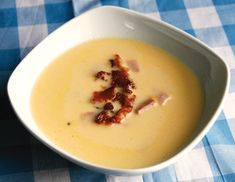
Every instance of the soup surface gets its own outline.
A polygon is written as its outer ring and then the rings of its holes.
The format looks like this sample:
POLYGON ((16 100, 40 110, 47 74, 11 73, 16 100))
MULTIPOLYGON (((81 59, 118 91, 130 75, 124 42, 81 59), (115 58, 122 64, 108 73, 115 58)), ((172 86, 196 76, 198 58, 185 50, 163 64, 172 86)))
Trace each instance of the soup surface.
POLYGON ((60 56, 44 70, 38 79, 33 89, 31 100, 31 109, 37 124, 46 135, 57 145, 78 158, 92 162, 101 165, 118 168, 138 168, 150 166, 168 158, 178 151, 189 139, 195 130, 200 119, 203 107, 203 93, 199 82, 193 73, 183 64, 173 56, 157 47, 135 40, 127 39, 111 38, 109 39, 101 39, 88 42, 73 48, 60 56), (124 66, 128 60, 134 60, 138 63, 139 71, 129 71, 129 75, 137 87, 134 91, 136 97, 134 108, 150 97, 155 96, 163 92, 168 94, 171 98, 166 104, 155 106, 143 113, 137 114, 132 111, 120 124, 105 125, 94 122, 94 115, 85 113, 99 113, 103 104, 97 104, 91 103, 92 93, 102 88, 107 86, 108 82, 94 79, 94 74, 101 70, 110 71, 110 64, 108 60, 116 54, 120 54, 124 66))

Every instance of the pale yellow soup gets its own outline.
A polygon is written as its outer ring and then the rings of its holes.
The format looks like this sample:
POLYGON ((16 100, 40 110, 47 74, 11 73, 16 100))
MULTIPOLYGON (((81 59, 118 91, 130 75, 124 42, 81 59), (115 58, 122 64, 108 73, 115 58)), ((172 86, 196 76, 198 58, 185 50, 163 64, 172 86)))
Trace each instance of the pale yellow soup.
POLYGON ((108 167, 121 168, 140 168, 150 166, 160 162, 172 156, 187 143, 199 123, 203 107, 203 94, 201 86, 196 77, 189 68, 188 68, 176 58, 161 49, 137 40, 114 38, 108 39, 101 39, 88 42, 71 49, 60 56, 44 70, 36 82, 31 97, 31 107, 32 113, 38 125, 41 129, 56 145, 80 159, 108 167), (111 71, 109 60, 114 54, 118 54, 122 57, 124 66, 127 60, 136 60, 140 68, 139 72, 129 72, 131 78, 138 87, 134 91, 136 96, 135 107, 145 100, 160 93, 164 92, 170 95, 172 99, 167 102, 164 106, 156 106, 145 112, 139 115, 132 112, 128 116, 121 124, 105 125, 96 124, 91 116, 84 117, 83 114, 87 112, 101 112, 96 107, 100 104, 91 104, 92 92, 101 90, 108 83, 103 81, 94 79, 94 74, 101 70, 111 71))

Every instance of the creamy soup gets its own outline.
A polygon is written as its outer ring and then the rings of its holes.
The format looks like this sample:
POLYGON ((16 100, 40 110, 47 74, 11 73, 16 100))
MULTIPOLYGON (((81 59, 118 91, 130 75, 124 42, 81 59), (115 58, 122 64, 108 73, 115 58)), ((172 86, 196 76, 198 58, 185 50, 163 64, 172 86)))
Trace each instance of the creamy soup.
POLYGON ((200 119, 203 107, 203 94, 201 86, 196 77, 189 68, 188 68, 176 58, 159 48, 140 41, 128 39, 111 38, 109 39, 101 39, 88 42, 71 49, 60 56, 44 70, 36 82, 31 97, 31 108, 33 116, 41 130, 59 147, 79 158, 100 165, 117 168, 138 168, 150 166, 162 161, 174 155, 190 138, 195 130, 200 119), (102 103, 92 103, 91 100, 93 92, 106 87, 109 81, 96 80, 93 75, 101 70, 110 71, 110 65, 109 61, 115 54, 119 54, 122 59, 123 66, 128 67, 127 62, 133 60, 137 62, 139 70, 133 72, 130 68, 129 75, 130 79, 134 82, 136 87, 133 91, 136 96, 133 109, 120 124, 113 124, 107 125, 94 122, 94 113, 97 114, 102 110, 102 103), (171 98, 163 105, 157 105, 145 111, 138 114, 133 110, 149 98, 159 95, 161 93, 167 93, 171 98))

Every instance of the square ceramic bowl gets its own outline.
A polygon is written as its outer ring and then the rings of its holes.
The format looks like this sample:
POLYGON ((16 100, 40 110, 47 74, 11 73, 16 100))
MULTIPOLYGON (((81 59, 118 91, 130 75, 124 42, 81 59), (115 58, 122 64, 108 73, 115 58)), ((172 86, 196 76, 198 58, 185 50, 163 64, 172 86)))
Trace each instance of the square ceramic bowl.
POLYGON ((25 127, 37 138, 43 143, 56 152, 67 159, 77 164, 93 170, 108 174, 119 175, 135 175, 159 170, 172 164, 183 155, 191 150, 203 137, 212 126, 221 111, 225 96, 228 90, 229 74, 228 68, 225 62, 209 48, 204 44, 198 40, 178 29, 170 25, 160 21, 154 20, 136 12, 116 7, 100 7, 85 13, 80 16, 73 19, 61 27, 51 34, 29 53, 13 72, 8 83, 8 92, 11 103, 16 113, 25 127), (58 147, 40 130, 32 116, 30 109, 30 97, 33 86, 36 80, 45 67, 53 61, 56 57, 74 46, 93 39, 108 37, 117 37, 137 39, 160 47, 181 60, 185 64, 192 69, 200 81, 203 87, 205 95, 205 104, 202 118, 196 130, 187 144, 176 154, 172 157, 160 163, 145 168, 135 169, 118 169, 101 166, 82 160, 77 157, 58 147))

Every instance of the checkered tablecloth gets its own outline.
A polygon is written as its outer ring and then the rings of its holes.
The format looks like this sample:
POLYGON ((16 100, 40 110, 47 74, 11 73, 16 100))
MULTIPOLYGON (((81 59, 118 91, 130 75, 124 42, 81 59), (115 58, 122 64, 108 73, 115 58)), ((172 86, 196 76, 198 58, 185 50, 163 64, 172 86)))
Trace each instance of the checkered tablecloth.
POLYGON ((0 0, 0 182, 17 182, 46 181, 44 182, 57 181, 66 182, 73 181, 93 181, 97 182, 101 181, 118 182, 124 181, 128 182, 141 181, 148 182, 157 181, 161 182, 176 181, 195 181, 199 182, 210 181, 235 181, 235 56, 235 0, 120 0, 47 0, 0 0), (230 67, 231 79, 230 90, 223 111, 210 131, 194 149, 175 164, 158 172, 132 177, 123 177, 109 176, 91 171, 75 165, 62 158, 40 143, 27 132, 20 123, 11 109, 6 92, 6 85, 10 74, 27 53, 52 31, 70 19, 92 8, 103 5, 111 5, 124 7, 141 12, 156 19, 160 19, 176 26, 201 40, 210 46, 220 55, 225 59, 230 67))

